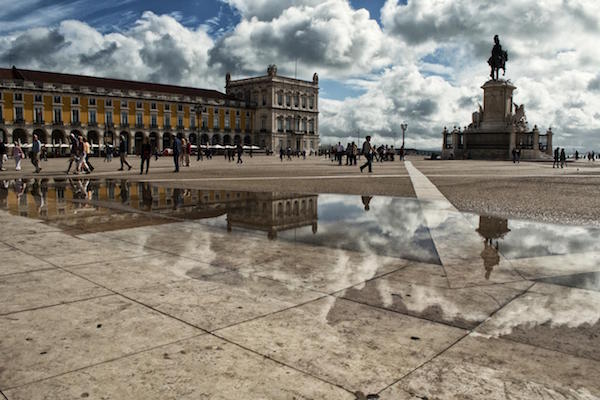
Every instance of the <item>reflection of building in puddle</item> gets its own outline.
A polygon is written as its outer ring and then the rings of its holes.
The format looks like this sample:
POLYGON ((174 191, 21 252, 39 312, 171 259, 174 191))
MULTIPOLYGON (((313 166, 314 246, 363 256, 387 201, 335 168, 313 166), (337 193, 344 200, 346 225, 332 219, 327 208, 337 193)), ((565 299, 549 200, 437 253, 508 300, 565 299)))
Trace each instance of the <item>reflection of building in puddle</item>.
POLYGON ((196 190, 155 186, 145 182, 131 182, 124 180, 57 179, 52 182, 45 179, 26 180, 1 181, 0 194, 0 208, 7 210, 13 214, 31 218, 39 218, 66 228, 76 228, 96 232, 173 222, 173 220, 188 220, 209 219, 227 214, 227 227, 230 232, 235 227, 267 232, 269 238, 275 238, 279 231, 312 225, 314 233, 317 228, 317 195, 292 195, 286 194, 196 190))
POLYGON ((481 254, 486 272, 485 276, 488 280, 494 267, 500 263, 499 246, 499 239, 502 239, 510 230, 508 227, 508 220, 489 216, 480 216, 479 221, 479 226, 477 231, 484 239, 484 248, 481 254))
POLYGON ((275 193, 252 193, 235 206, 230 208, 227 213, 227 228, 229 232, 235 227, 253 230, 266 231, 268 239, 275 239, 278 232, 311 225, 313 234, 317 232, 317 195, 294 195, 275 193))

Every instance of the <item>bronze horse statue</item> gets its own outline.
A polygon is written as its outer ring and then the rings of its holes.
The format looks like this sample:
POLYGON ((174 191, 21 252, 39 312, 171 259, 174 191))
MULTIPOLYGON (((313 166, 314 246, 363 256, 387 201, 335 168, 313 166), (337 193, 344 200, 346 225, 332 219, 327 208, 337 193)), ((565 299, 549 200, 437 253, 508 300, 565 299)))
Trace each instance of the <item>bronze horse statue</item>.
POLYGON ((488 64, 490 65, 491 69, 490 77, 494 80, 498 80, 499 74, 499 69, 503 69, 503 77, 505 74, 506 66, 506 61, 508 61, 508 55, 506 51, 502 50, 499 39, 498 35, 494 35, 494 40, 495 44, 493 48, 491 56, 488 60, 488 64))

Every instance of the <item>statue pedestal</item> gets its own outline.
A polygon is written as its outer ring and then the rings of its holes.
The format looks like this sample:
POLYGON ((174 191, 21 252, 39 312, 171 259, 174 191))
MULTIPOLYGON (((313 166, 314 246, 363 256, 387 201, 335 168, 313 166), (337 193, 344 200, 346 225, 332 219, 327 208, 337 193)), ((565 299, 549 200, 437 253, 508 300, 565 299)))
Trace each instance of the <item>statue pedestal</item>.
POLYGON ((473 114, 472 123, 462 131, 456 129, 451 132, 446 130, 442 133, 443 137, 442 159, 461 159, 465 158, 482 159, 511 159, 513 149, 521 149, 521 159, 545 159, 547 152, 547 143, 551 144, 551 133, 546 135, 540 135, 537 127, 532 130, 528 129, 523 105, 516 109, 513 103, 513 92, 517 89, 509 80, 489 80, 480 87, 484 90, 483 101, 483 108, 473 114))

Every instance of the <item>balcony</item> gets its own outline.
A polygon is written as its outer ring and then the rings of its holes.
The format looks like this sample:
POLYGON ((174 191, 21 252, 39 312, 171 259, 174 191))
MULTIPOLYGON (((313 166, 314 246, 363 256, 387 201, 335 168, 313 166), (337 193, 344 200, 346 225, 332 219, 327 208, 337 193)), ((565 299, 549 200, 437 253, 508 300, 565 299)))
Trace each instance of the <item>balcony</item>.
POLYGON ((144 127, 146 126, 142 123, 136 123, 135 126, 135 128, 142 129, 146 128, 144 127))
POLYGON ((184 130, 185 128, 185 126, 183 125, 178 124, 177 127, 178 130, 184 130))
POLYGON ((65 123, 61 120, 57 120, 59 121, 53 121, 52 124, 54 126, 63 126, 64 124, 65 123))
POLYGON ((39 126, 44 125, 44 121, 40 119, 36 119, 38 120, 35 120, 33 124, 39 126))
POLYGON ((151 129, 158 129, 158 125, 155 123, 151 123, 150 126, 151 129))
POLYGON ((237 133, 241 133, 242 131, 242 129, 240 128, 235 128, 235 132, 237 133))
POLYGON ((96 122, 89 122, 88 125, 88 127, 98 127, 98 123, 96 122))
POLYGON ((260 133, 266 133, 267 131, 267 129, 263 128, 261 130, 260 128, 260 133))
POLYGON ((121 128, 129 128, 129 124, 127 123, 123 123, 123 121, 120 125, 121 128))
POLYGON ((171 129, 171 125, 169 124, 165 124, 163 128, 166 130, 167 130, 171 129))
POLYGON ((77 127, 81 126, 81 122, 79 121, 72 121, 71 124, 71 126, 75 126, 77 127))
POLYGON ((225 132, 231 132, 231 128, 227 127, 226 127, 222 130, 225 132))
POLYGON ((25 124, 25 120, 22 118, 17 118, 14 120, 14 124, 25 124))
POLYGON ((114 123, 112 122, 106 122, 105 126, 108 128, 114 128, 114 123))

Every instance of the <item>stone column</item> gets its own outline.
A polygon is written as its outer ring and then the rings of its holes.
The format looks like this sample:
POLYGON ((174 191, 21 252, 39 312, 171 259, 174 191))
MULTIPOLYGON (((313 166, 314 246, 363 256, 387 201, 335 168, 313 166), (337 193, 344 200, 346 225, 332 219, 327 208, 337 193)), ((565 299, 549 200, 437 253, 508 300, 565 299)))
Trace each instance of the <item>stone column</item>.
POLYGON ((533 149, 534 149, 536 154, 540 151, 539 144, 539 130, 536 125, 534 128, 532 131, 533 139, 533 149))
POLYGON ((553 154, 553 145, 552 141, 553 133, 551 129, 552 128, 549 128, 546 133, 547 137, 547 148, 546 152, 547 154, 552 156, 553 154))

